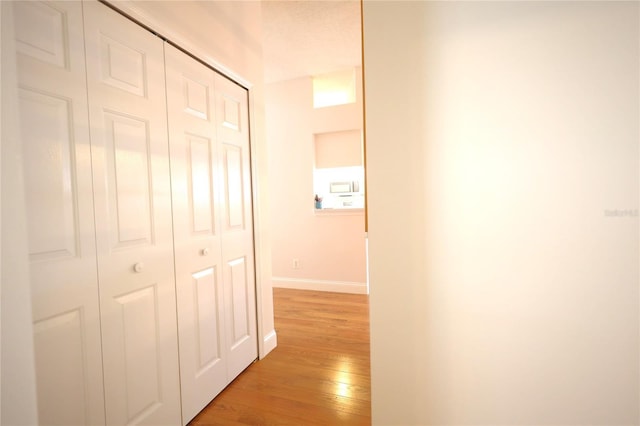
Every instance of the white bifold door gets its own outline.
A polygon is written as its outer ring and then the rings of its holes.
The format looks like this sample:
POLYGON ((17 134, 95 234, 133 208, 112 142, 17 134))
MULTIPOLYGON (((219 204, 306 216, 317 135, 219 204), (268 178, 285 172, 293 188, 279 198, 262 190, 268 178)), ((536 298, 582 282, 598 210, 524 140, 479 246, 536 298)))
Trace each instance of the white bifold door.
POLYGON ((167 92, 169 119, 177 294, 183 422, 188 422, 232 380, 257 357, 251 202, 247 91, 175 48, 167 44, 165 48, 167 77, 167 92))
POLYGON ((84 11, 95 208, 96 234, 101 311, 106 414, 108 424, 180 424, 180 404, 170 185, 163 45, 163 41, 98 2, 86 2, 84 11))
POLYGON ((257 343, 247 90, 233 83, 98 1, 27 1, 14 3, 19 83, 19 103, 24 161, 39 419, 44 425, 125 424, 158 425, 186 424, 257 357, 257 343))
POLYGON ((32 301, 34 324, 34 339, 39 417, 41 424, 71 425, 104 424, 104 406, 100 320, 93 207, 93 195, 82 13, 82 2, 24 2, 13 2, 18 56, 19 102, 24 168, 32 301))

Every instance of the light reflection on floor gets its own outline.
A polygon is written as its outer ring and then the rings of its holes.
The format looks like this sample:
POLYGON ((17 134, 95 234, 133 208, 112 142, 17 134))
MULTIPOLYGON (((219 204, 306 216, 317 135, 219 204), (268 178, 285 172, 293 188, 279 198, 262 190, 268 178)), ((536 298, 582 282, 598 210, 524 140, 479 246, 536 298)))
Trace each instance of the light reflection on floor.
POLYGON ((342 361, 339 366, 338 370, 334 379, 336 383, 336 387, 335 392, 337 396, 346 397, 352 397, 351 388, 351 363, 344 361, 342 361))

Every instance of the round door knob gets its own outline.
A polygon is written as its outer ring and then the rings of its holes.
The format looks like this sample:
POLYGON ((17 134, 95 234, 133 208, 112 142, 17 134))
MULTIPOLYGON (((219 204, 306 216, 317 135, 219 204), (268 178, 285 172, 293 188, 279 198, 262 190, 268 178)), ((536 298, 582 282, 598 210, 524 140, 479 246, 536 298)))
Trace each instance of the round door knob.
POLYGON ((201 250, 201 254, 204 256, 207 256, 209 253, 209 248, 205 248, 201 250))
POLYGON ((143 268, 144 268, 144 264, 141 262, 134 264, 133 268, 136 273, 138 273, 142 272, 143 268))

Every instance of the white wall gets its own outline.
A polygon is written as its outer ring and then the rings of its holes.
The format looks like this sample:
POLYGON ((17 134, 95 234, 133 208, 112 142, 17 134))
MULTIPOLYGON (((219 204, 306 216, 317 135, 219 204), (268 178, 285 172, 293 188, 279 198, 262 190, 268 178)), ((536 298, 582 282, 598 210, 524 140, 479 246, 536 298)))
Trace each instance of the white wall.
POLYGON ((249 88, 253 174, 257 288, 259 333, 261 340, 259 346, 260 358, 264 356, 277 345, 273 316, 273 301, 271 279, 271 247, 269 223, 268 176, 268 165, 265 135, 263 58, 262 53, 262 24, 261 3, 257 1, 172 1, 117 0, 109 2, 169 40, 176 43, 223 73, 249 88))
POLYGON ((364 214, 363 210, 337 213, 315 212, 313 196, 314 134, 358 129, 362 129, 362 112, 361 79, 357 81, 357 103, 313 109, 312 77, 307 77, 270 84, 266 86, 266 110, 269 157, 271 210, 273 286, 356 293, 366 293, 366 266, 364 228, 364 214), (298 259, 300 268, 293 270, 292 259, 298 259))
POLYGON ((618 425, 639 423, 639 235, 638 216, 639 168, 639 4, 635 2, 364 2, 364 37, 371 304, 372 407, 374 424, 467 425, 618 425))

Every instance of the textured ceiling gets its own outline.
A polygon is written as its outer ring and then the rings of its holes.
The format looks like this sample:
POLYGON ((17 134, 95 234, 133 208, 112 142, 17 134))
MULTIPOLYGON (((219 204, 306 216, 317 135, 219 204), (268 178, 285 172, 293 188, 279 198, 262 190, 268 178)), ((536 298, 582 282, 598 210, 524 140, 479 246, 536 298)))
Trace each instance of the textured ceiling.
POLYGON ((265 63, 265 81, 268 83, 351 68, 361 65, 361 35, 360 4, 359 0, 335 1, 288 1, 262 0, 264 46, 263 50, 265 63))

